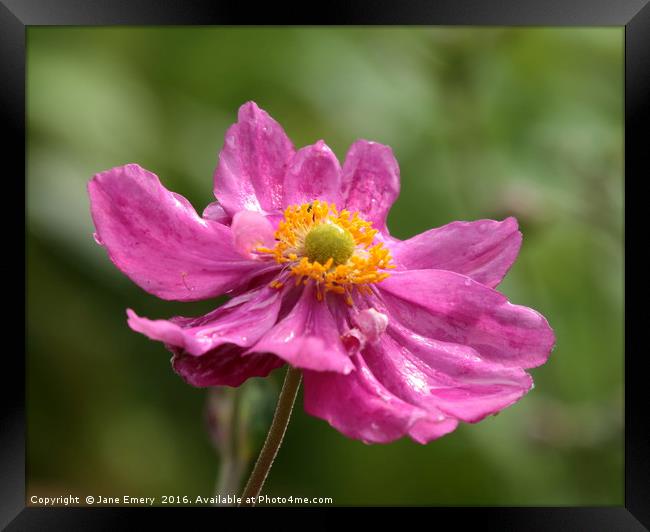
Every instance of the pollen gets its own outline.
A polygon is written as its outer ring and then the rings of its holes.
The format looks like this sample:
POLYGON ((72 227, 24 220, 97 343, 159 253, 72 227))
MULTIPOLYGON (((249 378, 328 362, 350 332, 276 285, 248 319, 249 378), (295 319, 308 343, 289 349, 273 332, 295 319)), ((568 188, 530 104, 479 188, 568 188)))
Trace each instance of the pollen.
MULTIPOLYGON (((311 203, 287 207, 275 233, 276 244, 273 248, 259 247, 256 251, 270 255, 279 263, 286 264, 291 276, 295 278, 295 285, 314 283, 316 287, 316 297, 322 301, 325 293, 330 292, 342 295, 348 304, 352 304, 352 294, 355 289, 362 294, 372 294, 370 285, 380 282, 391 275, 386 271, 394 268, 389 251, 381 242, 374 243, 377 232, 370 223, 355 213, 344 210, 338 211, 335 205, 317 200, 311 203)), ((280 288, 284 283, 274 282, 273 287, 280 288)))

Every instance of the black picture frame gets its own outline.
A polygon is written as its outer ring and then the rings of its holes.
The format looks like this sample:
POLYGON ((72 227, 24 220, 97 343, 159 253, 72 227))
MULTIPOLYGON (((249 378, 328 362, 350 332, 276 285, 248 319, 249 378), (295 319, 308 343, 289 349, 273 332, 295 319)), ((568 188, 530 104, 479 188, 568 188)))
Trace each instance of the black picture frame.
MULTIPOLYGON (((451 519, 456 527, 478 525, 487 530, 645 530, 650 524, 650 417, 644 407, 648 397, 642 367, 647 354, 642 351, 638 330, 646 313, 632 311, 634 298, 642 297, 635 287, 642 260, 634 260, 636 243, 641 233, 633 219, 643 197, 638 185, 649 175, 649 144, 643 133, 650 121, 650 7, 647 0, 499 0, 423 0, 347 2, 333 1, 323 4, 318 16, 275 3, 249 9, 244 4, 191 0, 0 0, 0 110, 3 130, 4 206, 20 209, 19 197, 27 192, 18 177, 25 172, 25 37, 27 26, 53 25, 205 25, 310 24, 512 26, 617 26, 625 28, 625 331, 625 498, 623 507, 439 508, 400 509, 423 513, 415 519, 451 519), (6 184, 16 184, 16 191, 7 191, 6 184)), ((0 485, 0 525, 10 530, 103 529, 130 528, 146 510, 121 508, 33 508, 25 507, 25 360, 16 349, 5 346, 3 365, 0 485)), ((316 509, 322 517, 321 523, 337 524, 340 508, 315 509, 295 508, 297 519, 316 509)), ((244 514, 268 517, 274 509, 262 508, 252 510, 215 509, 211 511, 238 512, 237 519, 244 514)), ((174 512, 148 511, 147 524, 158 518, 173 526, 174 512)), ((13 277, 6 267, 16 259, 3 263, 6 278, 25 280, 24 270, 13 277)), ((8 221, 19 214, 5 211, 5 231, 13 230, 8 221)), ((373 515, 381 517, 384 512, 373 507, 373 515)), ((646 248, 646 239, 640 239, 641 248, 646 248)))

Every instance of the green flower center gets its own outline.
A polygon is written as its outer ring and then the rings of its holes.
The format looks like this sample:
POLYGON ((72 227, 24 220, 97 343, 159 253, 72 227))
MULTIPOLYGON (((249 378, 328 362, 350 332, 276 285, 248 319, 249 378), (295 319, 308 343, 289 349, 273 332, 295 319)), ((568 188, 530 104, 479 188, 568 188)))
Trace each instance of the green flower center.
POLYGON ((346 263, 354 253, 355 247, 355 240, 350 232, 335 224, 329 223, 325 223, 316 226, 310 230, 305 238, 304 245, 305 254, 311 262, 318 262, 323 266, 331 257, 334 265, 338 265, 346 263))

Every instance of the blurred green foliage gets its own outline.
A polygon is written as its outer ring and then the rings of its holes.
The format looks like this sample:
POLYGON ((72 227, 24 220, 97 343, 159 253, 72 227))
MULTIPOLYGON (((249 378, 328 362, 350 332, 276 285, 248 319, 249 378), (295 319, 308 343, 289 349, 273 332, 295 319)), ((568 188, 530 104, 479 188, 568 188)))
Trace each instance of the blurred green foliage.
MULTIPOLYGON (((211 495, 220 466, 204 423, 205 390, 191 388, 172 372, 167 350, 126 327, 125 307, 152 318, 199 314, 222 302, 171 303, 146 294, 119 272, 94 242, 85 184, 95 172, 133 161, 157 173, 168 188, 186 196, 200 212, 212 199, 212 174, 227 126, 235 121, 238 106, 252 98, 281 123, 297 147, 324 138, 342 160, 349 145, 359 137, 391 145, 401 166, 402 192, 388 219, 392 233, 400 239, 451 221, 518 216, 525 239, 519 258, 500 288, 513 302, 536 308, 546 316, 557 333, 557 347, 546 365, 532 371, 537 387, 518 404, 476 425, 462 425, 456 432, 424 447, 407 440, 372 447, 346 438, 298 406, 266 488, 268 494, 333 497, 335 504, 621 505, 623 501, 623 268, 623 28, 125 28, 29 28, 28 33, 27 334, 28 492, 38 494, 211 495)), ((273 373, 264 421, 272 411, 281 371, 273 373)))

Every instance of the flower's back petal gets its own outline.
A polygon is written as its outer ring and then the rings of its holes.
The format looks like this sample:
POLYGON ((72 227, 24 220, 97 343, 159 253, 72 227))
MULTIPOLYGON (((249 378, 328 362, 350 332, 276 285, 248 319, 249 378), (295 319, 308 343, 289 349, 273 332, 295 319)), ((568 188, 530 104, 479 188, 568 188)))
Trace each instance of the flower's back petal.
POLYGON ((143 289, 163 299, 187 301, 204 299, 225 293, 248 281, 253 276, 264 271, 265 266, 242 256, 235 250, 230 228, 216 222, 200 218, 185 198, 164 188, 156 175, 135 164, 130 164, 96 174, 88 185, 92 216, 96 228, 98 241, 104 246, 115 265, 143 289))
POLYGON ((231 221, 231 216, 227 213, 223 207, 218 201, 214 201, 207 205, 203 211, 202 217, 207 220, 211 220, 225 225, 230 225, 231 221))
POLYGON ((261 353, 250 356, 242 357, 243 348, 230 344, 225 344, 199 357, 187 354, 176 348, 172 348, 174 355, 171 362, 174 369, 186 382, 195 387, 202 387, 226 385, 235 387, 240 385, 250 377, 265 377, 273 370, 283 365, 284 361, 271 354, 261 353))
POLYGON ((312 288, 308 286, 303 291, 298 301, 288 314, 269 331, 251 348, 248 352, 272 352, 295 367, 320 371, 327 371, 343 373, 348 373, 353 370, 354 366, 341 342, 339 330, 326 302, 317 300, 312 288))
POLYGON ((490 287, 498 285, 515 260, 521 247, 522 237, 515 218, 510 217, 500 222, 492 220, 481 220, 470 222, 454 222, 444 226, 430 230, 403 241, 388 240, 387 244, 390 249, 395 263, 400 267, 406 269, 434 269, 447 270, 462 274, 490 287))
POLYGON ((169 320, 151 320, 137 316, 131 309, 127 310, 129 327, 151 338, 179 348, 191 355, 200 356, 223 344, 230 343, 243 347, 250 347, 275 324, 282 300, 278 290, 265 287, 255 292, 243 294, 205 316, 193 319, 183 318, 173 318, 169 320))
POLYGON ((219 160, 214 176, 214 193, 221 204, 231 216, 241 210, 273 211, 282 207, 283 183, 286 166, 294 152, 293 145, 279 124, 252 101, 240 106, 237 122, 228 129, 223 147, 219 155, 219 160))
POLYGON ((555 342, 554 334, 544 316, 529 308, 510 304, 502 294, 465 276, 444 270, 412 270, 393 272, 390 277, 377 286, 390 321, 396 320, 417 333, 428 338, 470 346, 477 351, 482 358, 508 366, 527 368, 539 366, 546 361, 555 342))
POLYGON ((388 233, 386 226, 386 220, 389 210, 399 194, 400 188, 400 176, 398 164, 390 147, 377 143, 364 140, 358 140, 349 148, 343 167, 343 180, 342 187, 345 207, 351 211, 359 211, 364 218, 373 223, 374 227, 383 233, 388 233))
POLYGON ((303 204, 316 199, 336 204, 340 208, 341 200, 340 190, 341 186, 341 170, 339 162, 333 152, 321 139, 315 144, 301 148, 293 157, 286 173, 284 184, 284 206, 303 204))
POLYGON ((450 344, 424 338, 392 323, 388 334, 382 336, 379 342, 367 347, 363 352, 364 359, 376 377, 387 389, 406 402, 434 412, 440 412, 466 422, 476 422, 509 406, 521 398, 532 387, 532 379, 523 369, 508 367, 482 360, 474 350, 465 346, 450 344))
POLYGON ((347 376, 330 372, 304 371, 304 406, 307 413, 323 419, 346 436, 361 440, 367 443, 386 443, 408 435, 422 444, 454 430, 458 421, 449 418, 441 412, 432 413, 402 400, 387 389, 378 381, 359 354, 353 356, 356 369, 347 376))

